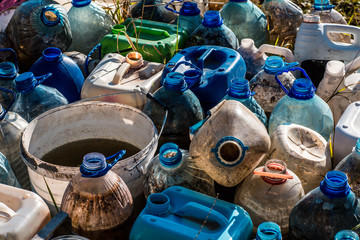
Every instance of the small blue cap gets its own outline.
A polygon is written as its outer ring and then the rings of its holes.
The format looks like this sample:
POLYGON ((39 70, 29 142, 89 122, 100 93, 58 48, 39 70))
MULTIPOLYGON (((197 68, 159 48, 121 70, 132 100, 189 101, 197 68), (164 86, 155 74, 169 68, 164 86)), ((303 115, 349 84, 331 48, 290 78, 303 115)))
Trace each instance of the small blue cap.
POLYGON ((48 47, 50 48, 46 48, 42 53, 44 60, 50 62, 54 61, 58 61, 62 59, 62 53, 60 49, 55 47, 48 47))
POLYGON ((205 12, 204 17, 202 21, 202 25, 209 28, 215 28, 221 26, 223 23, 223 19, 221 16, 219 11, 210 10, 210 11, 205 12))
POLYGON ((182 6, 180 10, 180 15, 185 16, 196 16, 200 14, 200 10, 195 2, 183 2, 182 6))
POLYGON ((329 171, 326 175, 324 179, 321 183, 320 185, 320 189, 324 194, 330 198, 337 198, 346 197, 351 191, 351 189, 348 183, 348 179, 345 173, 344 173, 340 171, 329 171))
POLYGON ((0 65, 0 79, 7 80, 11 80, 15 78, 17 74, 16 65, 11 62, 1 62, 0 65))
POLYGON ((36 86, 37 81, 35 77, 32 72, 25 72, 16 77, 15 81, 16 85, 16 89, 18 92, 22 92, 31 90, 35 88, 36 86))
POLYGON ((254 95, 254 93, 250 91, 249 83, 248 80, 244 79, 235 79, 231 80, 230 86, 227 92, 228 95, 232 97, 240 99, 244 99, 249 98, 249 97, 254 95))
POLYGON ((61 17, 58 9, 53 6, 45 6, 44 8, 43 6, 42 12, 40 17, 43 23, 48 26, 53 26, 57 25, 60 21, 61 17))
POLYGON ((175 92, 183 92, 187 90, 187 84, 182 73, 176 72, 171 72, 166 75, 166 76, 163 83, 164 88, 167 90, 175 92))
POLYGON ((72 3, 73 6, 76 7, 83 7, 89 5, 91 2, 91 0, 73 0, 72 3))
POLYGON ((290 90, 288 96, 299 100, 307 100, 312 99, 315 95, 316 88, 315 88, 310 80, 306 78, 299 78, 294 81, 293 85, 290 90))
POLYGON ((258 227, 256 237, 255 239, 258 240, 281 240, 282 238, 280 227, 276 223, 272 222, 262 222, 258 227))
POLYGON ((179 165, 182 159, 182 155, 181 151, 178 146, 174 143, 166 143, 162 145, 159 151, 159 159, 162 165, 166 166, 167 167, 174 167, 179 165))
POLYGON ((285 64, 282 58, 278 56, 270 56, 265 60, 264 71, 264 72, 271 75, 275 75, 279 70, 285 66, 285 64))
POLYGON ((330 10, 334 8, 335 6, 331 4, 329 0, 315 0, 314 5, 315 6, 313 6, 315 10, 330 10))

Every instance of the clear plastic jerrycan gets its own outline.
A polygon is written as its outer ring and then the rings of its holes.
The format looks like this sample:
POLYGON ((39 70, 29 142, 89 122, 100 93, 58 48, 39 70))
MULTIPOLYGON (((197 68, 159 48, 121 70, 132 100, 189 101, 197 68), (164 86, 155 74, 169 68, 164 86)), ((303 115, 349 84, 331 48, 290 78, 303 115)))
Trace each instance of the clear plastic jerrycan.
POLYGON ((141 54, 137 52, 130 52, 124 58, 122 55, 115 53, 111 53, 106 55, 86 79, 81 91, 81 99, 92 98, 97 101, 118 102, 132 106, 142 110, 145 104, 147 99, 145 95, 141 93, 143 91, 153 93, 160 87, 161 76, 164 65, 160 63, 149 62, 143 59, 141 54))
POLYGON ((266 42, 266 32, 267 22, 266 17, 262 11, 250 0, 230 0, 221 8, 220 12, 224 20, 224 24, 232 30, 235 34, 239 41, 245 38, 250 38, 254 40, 256 46, 258 47, 266 42))
POLYGON ((194 46, 209 45, 213 45, 225 47, 230 48, 236 50, 239 46, 239 42, 234 32, 228 27, 223 23, 223 19, 218 11, 206 11, 202 23, 193 33, 187 41, 185 46, 188 47, 194 46))
POLYGON ((257 227, 264 221, 271 221, 277 223, 281 228, 282 234, 285 235, 288 233, 289 227, 288 223, 290 214, 292 209, 295 205, 304 195, 304 191, 299 178, 291 170, 287 169, 286 165, 283 161, 273 159, 267 161, 263 167, 256 168, 253 173, 248 176, 239 186, 236 191, 234 203, 240 205, 249 213, 254 225, 253 231, 256 232, 257 227))
POLYGON ((255 239, 253 240, 282 240, 281 230, 279 226, 279 225, 273 222, 263 222, 258 226, 255 239))
POLYGON ((338 232, 335 236, 334 240, 359 240, 359 236, 356 232, 349 230, 342 230, 338 232))
POLYGON ((70 102, 68 103, 74 102, 80 100, 80 93, 84 82, 84 78, 80 69, 75 62, 61 52, 58 48, 51 47, 44 50, 41 57, 34 63, 30 69, 30 73, 31 71, 35 76, 44 75, 48 73, 52 73, 52 76, 46 79, 42 84, 48 86, 55 88, 70 102))
MULTIPOLYGON (((0 87, 10 90, 15 91, 16 88, 15 83, 15 78, 17 77, 19 69, 18 66, 17 58, 16 54, 14 50, 10 48, 2 48, 4 49, 0 49, 0 54, 5 57, 7 53, 11 53, 13 55, 14 59, 14 63, 5 60, 4 62, 0 62, 0 87)), ((0 101, 3 105, 7 106, 12 103, 12 99, 10 95, 6 93, 7 94, 0 94, 0 101)))
POLYGON ((275 78, 275 76, 278 72, 282 72, 279 77, 278 77, 283 85, 287 88, 291 88, 295 78, 292 73, 283 71, 286 69, 297 66, 298 64, 297 62, 289 63, 284 62, 282 58, 278 56, 271 56, 266 59, 263 69, 259 72, 251 79, 250 84, 251 91, 254 91, 255 93, 254 97, 259 104, 264 110, 266 114, 270 115, 278 101, 286 94, 281 88, 275 78))
POLYGON ((250 217, 244 209, 234 204, 227 202, 178 186, 173 186, 160 193, 153 194, 148 197, 146 206, 133 225, 130 235, 130 240, 151 240, 155 239, 160 240, 180 240, 209 239, 226 240, 230 239, 237 240, 250 240, 251 238, 253 225, 250 217))
POLYGON ((315 88, 306 72, 301 68, 291 68, 284 71, 291 71, 300 70, 306 78, 300 78, 295 80, 292 87, 289 91, 284 87, 278 77, 283 72, 278 72, 275 77, 278 82, 287 95, 280 99, 271 114, 269 122, 269 134, 271 135, 279 125, 287 123, 293 123, 302 125, 316 131, 324 137, 327 142, 334 127, 333 115, 328 105, 319 97, 315 93, 316 88, 315 88))
POLYGON ((203 171, 197 167, 195 162, 190 156, 188 151, 181 149, 174 143, 166 143, 160 147, 158 155, 153 158, 147 168, 144 183, 144 192, 146 197, 154 193, 159 193, 172 186, 181 186, 206 195, 215 196, 214 180, 203 171))
POLYGON ((68 12, 68 16, 70 23, 72 35, 72 42, 69 48, 69 51, 77 51, 87 55, 91 51, 93 47, 97 45, 105 35, 111 32, 112 27, 114 23, 110 16, 106 12, 103 8, 98 5, 95 1, 87 0, 72 0, 72 6, 68 12))
POLYGON ((26 72, 21 74, 15 79, 16 85, 16 89, 17 93, 15 102, 11 109, 11 111, 18 113, 21 116, 27 121, 29 122, 36 117, 41 114, 53 108, 64 105, 68 104, 67 99, 57 90, 51 87, 45 86, 40 84, 53 74, 50 73, 42 76, 36 77, 30 72, 26 72))
POLYGON ((63 196, 61 204, 61 211, 67 212, 72 220, 72 229, 78 234, 93 239, 107 239, 111 240, 120 239, 127 239, 128 235, 128 230, 126 224, 133 211, 133 200, 130 191, 124 181, 115 173, 111 169, 122 157, 126 151, 122 150, 116 154, 107 158, 100 153, 89 153, 84 156, 82 165, 80 167, 80 172, 73 177, 66 189, 63 196), (105 161, 111 158, 115 158, 111 165, 105 161))
POLYGON ((288 169, 292 170, 300 179, 305 192, 306 193, 318 187, 323 178, 328 171, 332 170, 332 166, 330 156, 330 152, 327 146, 327 141, 317 132, 309 128, 296 124, 283 124, 278 126, 271 136, 271 148, 269 156, 274 159, 279 159, 283 161, 287 164, 288 169))
MULTIPOLYGON (((338 231, 345 229, 352 229, 360 223, 360 201, 351 190, 349 185, 347 176, 343 172, 337 171, 329 171, 326 175, 320 186, 310 192, 297 203, 290 214, 290 219, 289 223, 290 227, 290 239, 295 240, 333 239, 338 231)), ((358 228, 355 232, 360 233, 358 228)))
MULTIPOLYGON (((11 186, 20 188, 19 182, 18 181, 11 167, 10 166, 8 161, 6 157, 0 152, 0 182, 1 184, 5 184, 11 186)), ((0 209, 1 207, 1 201, 0 203, 0 209)))
POLYGON ((161 0, 142 0, 134 6, 131 10, 129 17, 134 18, 141 18, 145 20, 149 20, 158 22, 169 23, 173 23, 177 18, 177 14, 171 11, 168 11, 165 7, 165 3, 161 0))
POLYGON ((33 238, 35 234, 41 230, 51 219, 49 210, 47 206, 40 196, 32 192, 18 188, 0 184, 0 209, 1 213, 0 224, 0 239, 23 240, 29 240, 33 238))
POLYGON ((294 62, 294 56, 291 50, 282 47, 266 44, 264 44, 257 48, 256 47, 253 40, 249 38, 245 38, 241 40, 241 44, 237 51, 241 54, 246 64, 246 79, 251 80, 256 74, 262 70, 265 63, 267 57, 269 57, 264 53, 268 53, 276 55, 284 56, 285 62, 289 63, 294 62))
POLYGON ((261 161, 268 153, 270 148, 270 138, 263 123, 246 107, 240 101, 228 100, 224 100, 209 111, 210 115, 199 129, 193 136, 190 147, 190 154, 196 164, 215 180, 218 184, 228 187, 233 187, 240 183, 261 161))

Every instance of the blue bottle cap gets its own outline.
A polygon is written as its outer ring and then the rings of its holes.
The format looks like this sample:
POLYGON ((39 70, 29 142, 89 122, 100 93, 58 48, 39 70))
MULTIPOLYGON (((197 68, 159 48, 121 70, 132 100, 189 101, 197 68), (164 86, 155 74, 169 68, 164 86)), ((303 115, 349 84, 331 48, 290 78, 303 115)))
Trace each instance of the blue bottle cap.
POLYGON ((359 240, 359 237, 357 233, 353 231, 349 230, 342 230, 338 232, 335 236, 335 240, 359 240))
POLYGON ((164 194, 160 193, 153 193, 155 194, 151 194, 147 199, 147 203, 145 208, 145 212, 146 212, 153 215, 160 216, 168 215, 170 212, 171 207, 170 204, 170 200, 168 196, 164 194))
POLYGON ((61 17, 58 9, 52 6, 45 6, 44 8, 43 6, 42 12, 40 17, 43 23, 48 26, 53 26, 57 25, 60 21, 61 17))
POLYGON ((355 150, 357 153, 360 153, 360 138, 359 138, 356 143, 355 150))
POLYGON ((180 15, 185 16, 196 16, 200 14, 200 10, 195 2, 183 2, 182 6, 180 10, 180 15))
POLYGON ((278 56, 270 56, 265 60, 264 71, 264 72, 271 75, 275 75, 279 70, 285 66, 285 64, 282 58, 278 56))
POLYGON ((330 1, 328 0, 315 0, 314 4, 313 6, 315 10, 330 10, 335 7, 334 5, 330 4, 330 1))
POLYGON ((310 80, 306 78, 299 78, 294 81, 293 85, 290 90, 288 96, 299 100, 307 100, 312 99, 315 95, 316 88, 315 88, 310 80))
POLYGON ((31 90, 35 88, 37 83, 37 79, 35 77, 32 72, 25 72, 16 77, 15 81, 16 85, 16 88, 17 92, 26 92, 31 90))
POLYGON ((71 2, 74 7, 83 7, 89 5, 91 2, 91 0, 72 0, 72 2, 71 2))
POLYGON ((62 58, 62 53, 60 49, 58 48, 52 47, 48 47, 50 48, 46 48, 42 53, 44 60, 49 62, 52 61, 60 61, 62 58))
POLYGON ((16 65, 11 62, 1 62, 0 65, 0 79, 5 80, 11 80, 15 78, 17 74, 16 65))
POLYGON ((223 19, 221 16, 219 11, 210 10, 205 12, 204 17, 202 21, 202 25, 209 28, 215 28, 221 26, 223 23, 223 19))
POLYGON ((187 85, 183 74, 178 72, 171 72, 166 75, 166 76, 163 83, 164 88, 167 90, 175 92, 183 92, 187 90, 187 85))
POLYGON ((231 80, 230 86, 227 92, 228 95, 232 97, 240 99, 244 99, 249 98, 249 97, 254 95, 254 93, 250 91, 249 83, 248 80, 244 79, 235 79, 231 80))
POLYGON ((159 159, 161 164, 167 167, 171 167, 170 168, 178 166, 181 162, 182 158, 182 154, 181 151, 177 145, 173 143, 166 143, 162 145, 159 151, 159 159))
POLYGON ((258 227, 256 237, 255 239, 258 240, 281 240, 282 238, 280 227, 276 223, 272 222, 262 222, 258 227))
POLYGON ((329 171, 326 175, 324 179, 321 183, 320 185, 320 189, 324 194, 330 198, 338 198, 345 197, 350 193, 351 189, 348 183, 348 179, 345 173, 344 173, 340 171, 329 171))

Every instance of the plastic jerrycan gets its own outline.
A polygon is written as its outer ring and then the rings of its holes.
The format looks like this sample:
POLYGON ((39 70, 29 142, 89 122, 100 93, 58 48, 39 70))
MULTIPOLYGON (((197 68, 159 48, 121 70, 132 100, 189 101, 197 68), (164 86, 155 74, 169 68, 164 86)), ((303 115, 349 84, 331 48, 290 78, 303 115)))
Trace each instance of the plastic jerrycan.
POLYGON ((320 23, 320 17, 316 15, 304 15, 304 22, 301 24, 297 33, 294 52, 295 60, 300 63, 300 66, 305 69, 313 81, 316 87, 323 77, 327 61, 334 60, 342 61, 346 64, 354 60, 360 50, 360 28, 353 26, 337 24, 324 23, 320 23), (330 40, 327 34, 332 32, 352 34, 354 37, 353 43, 349 44, 334 42, 330 40))
POLYGON ((245 38, 241 40, 241 45, 237 50, 243 58, 246 64, 246 79, 250 80, 259 72, 260 72, 265 64, 265 61, 268 56, 264 53, 269 53, 275 55, 283 56, 286 63, 294 62, 294 56, 291 50, 283 47, 266 44, 261 45, 258 49, 255 45, 254 40, 249 38, 245 38))
POLYGON ((136 4, 130 11, 131 11, 129 15, 130 18, 141 18, 145 20, 149 20, 158 22, 169 23, 173 23, 177 18, 177 14, 171 11, 169 11, 165 8, 165 4, 164 1, 160 0, 142 0, 136 4))
POLYGON ((137 52, 130 52, 124 58, 122 55, 115 53, 110 53, 105 56, 86 79, 81 91, 81 99, 92 98, 97 101, 118 102, 132 106, 142 110, 145 104, 147 99, 145 95, 141 93, 143 91, 147 93, 154 93, 160 86, 161 76, 164 65, 160 63, 150 62, 143 59, 141 54, 137 52))
MULTIPOLYGON (((360 201, 351 190, 349 185, 347 176, 343 172, 337 171, 329 171, 326 175, 320 186, 310 192, 295 205, 290 215, 289 225, 290 225, 290 239, 296 240, 303 239, 333 239, 338 231, 345 229, 352 229, 360 223, 360 201)), ((359 229, 355 229, 354 232, 359 233, 359 229)))
POLYGON ((47 206, 40 196, 30 191, 2 184, 0 184, 0 210, 2 214, 0 222, 0 239, 29 240, 33 238, 35 234, 41 230, 51 219, 49 210, 47 206))
MULTIPOLYGON (((19 69, 16 54, 14 50, 10 48, 2 48, 4 49, 0 49, 0 54, 3 55, 10 52, 14 57, 14 62, 4 61, 5 62, 0 62, 0 87, 14 91, 15 91, 16 88, 15 83, 15 78, 17 77, 19 69)), ((1 104, 6 105, 6 106, 10 104, 12 100, 11 98, 12 97, 7 94, 1 94, 0 96, 0 100, 1 104)))
POLYGON ((249 175, 252 171, 268 153, 270 149, 270 138, 263 123, 246 107, 240 101, 230 100, 224 100, 209 111, 210 116, 200 123, 192 127, 192 132, 193 136, 190 146, 190 154, 196 164, 215 180, 219 184, 226 187, 234 187, 249 175))
POLYGON ((281 230, 279 226, 276 223, 272 222, 264 222, 260 224, 257 230, 255 239, 253 240, 282 240, 281 230))
POLYGON ((209 239, 226 240, 230 239, 237 240, 250 240, 252 235, 252 222, 250 217, 244 209, 234 204, 221 200, 178 186, 173 186, 160 193, 154 193, 148 197, 146 206, 138 217, 133 226, 130 235, 130 240, 151 240, 155 239, 160 240, 183 240, 204 239, 209 239))
POLYGON ((206 45, 204 46, 195 46, 184 49, 174 56, 166 66, 163 72, 162 82, 167 74, 172 71, 184 73, 185 79, 191 90, 199 99, 205 113, 219 103, 226 94, 226 92, 230 85, 230 81, 235 78, 244 78, 246 70, 246 67, 241 55, 234 50, 228 48, 217 46, 206 45))
POLYGON ((256 168, 253 173, 248 176, 237 188, 235 196, 234 203, 243 207, 249 214, 253 222, 253 231, 255 233, 258 226, 265 221, 271 221, 279 224, 283 235, 287 235, 289 228, 289 216, 294 206, 304 195, 304 191, 299 178, 291 170, 287 169, 286 165, 282 160, 272 159, 266 162, 264 166, 256 168))
POLYGON ((342 230, 338 232, 335 236, 334 240, 359 240, 359 236, 356 232, 349 230, 342 230))

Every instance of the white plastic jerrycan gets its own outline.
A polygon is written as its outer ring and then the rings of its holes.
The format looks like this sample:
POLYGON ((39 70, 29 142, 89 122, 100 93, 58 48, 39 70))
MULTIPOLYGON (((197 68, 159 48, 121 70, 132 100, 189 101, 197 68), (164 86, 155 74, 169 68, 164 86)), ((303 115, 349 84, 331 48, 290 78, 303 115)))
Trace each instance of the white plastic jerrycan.
POLYGON ((199 167, 203 170, 219 184, 228 187, 233 187, 240 183, 261 161, 267 154, 270 148, 270 138, 263 123, 246 107, 238 101, 232 100, 224 100, 210 110, 210 117, 202 121, 203 124, 193 137, 190 146, 190 155, 199 167))
POLYGON ((155 91, 160 87, 161 76, 164 66, 163 64, 150 62, 144 60, 139 52, 130 52, 124 57, 119 54, 111 53, 106 55, 86 79, 82 88, 81 95, 81 99, 92 98, 97 101, 116 102, 126 104, 142 110, 147 100, 145 95, 141 93, 141 91, 153 93, 155 91))
POLYGON ((329 150, 327 147, 327 141, 317 132, 309 128, 296 124, 286 124, 278 126, 271 136, 271 143, 270 158, 279 159, 285 162, 288 168, 294 172, 300 179, 305 192, 306 193, 319 186, 324 177, 327 172, 332 170, 331 159, 327 158, 330 154, 329 150))
POLYGON ((50 213, 48 208, 44 201, 36 194, 32 192, 18 188, 2 184, 0 184, 0 239, 23 240, 29 240, 43 227, 50 221, 50 213))

